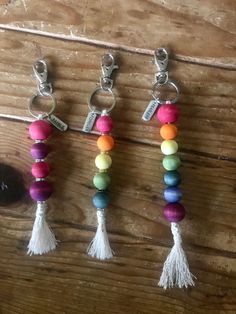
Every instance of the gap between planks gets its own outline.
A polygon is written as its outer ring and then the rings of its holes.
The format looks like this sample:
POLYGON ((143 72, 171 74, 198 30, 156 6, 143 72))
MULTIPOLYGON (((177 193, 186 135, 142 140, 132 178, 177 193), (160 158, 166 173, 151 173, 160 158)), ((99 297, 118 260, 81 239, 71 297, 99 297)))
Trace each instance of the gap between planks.
MULTIPOLYGON (((75 35, 71 31, 70 35, 52 33, 45 31, 37 30, 28 28, 24 28, 12 25, 0 24, 0 30, 5 31, 13 31, 26 33, 31 34, 38 36, 49 37, 49 38, 76 42, 86 44, 103 48, 118 50, 133 53, 150 56, 153 56, 154 50, 142 48, 138 48, 136 47, 113 43, 75 35)), ((236 65, 230 64, 226 65, 222 65, 222 64, 212 60, 203 60, 188 56, 188 57, 181 55, 176 54, 171 56, 170 55, 170 59, 181 62, 211 67, 216 68, 220 68, 225 70, 236 71, 236 65)))
MULTIPOLYGON (((171 249, 173 245, 173 239, 163 241, 156 237, 141 236, 137 236, 128 232, 121 232, 109 230, 109 234, 111 238, 112 243, 117 244, 123 244, 127 245, 131 247, 139 246, 139 247, 148 245, 149 248, 153 248, 154 251, 156 247, 167 249, 171 249)), ((185 241, 184 246, 187 252, 195 253, 200 254, 211 256, 217 256, 224 257, 232 259, 236 258, 236 252, 227 251, 223 249, 219 249, 201 245, 201 244, 196 245, 185 241)), ((78 230, 85 233, 85 236, 81 239, 80 243, 87 243, 87 232, 91 238, 90 233, 95 234, 97 227, 70 222, 66 222, 48 219, 47 220, 54 229, 61 228, 68 228, 78 230)), ((8 217, 19 220, 20 219, 26 219, 31 221, 32 217, 18 215, 0 210, 0 217, 8 217)), ((10 239, 7 236, 3 236, 3 238, 10 239)), ((66 241, 62 241, 61 244, 68 242, 66 241)), ((25 243, 25 240, 21 240, 22 243, 25 243)))
MULTIPOLYGON (((225 160, 229 162, 236 163, 236 159, 234 158, 222 156, 215 154, 204 152, 199 152, 194 150, 184 149, 183 148, 178 151, 180 152, 208 158, 216 160, 225 160)), ((13 115, 7 114, 1 114, 0 112, 0 119, 13 121, 14 122, 20 122, 25 123, 25 122, 29 123, 34 121, 35 119, 30 117, 13 115)), ((116 137, 116 140, 134 144, 151 146, 154 147, 160 147, 161 143, 162 142, 146 141, 142 141, 134 140, 129 138, 121 137, 116 137)), ((99 135, 99 133, 95 131, 91 131, 90 133, 86 133, 82 131, 82 128, 76 127, 72 127, 68 126, 68 130, 82 134, 86 134, 88 136, 95 136, 99 135)))

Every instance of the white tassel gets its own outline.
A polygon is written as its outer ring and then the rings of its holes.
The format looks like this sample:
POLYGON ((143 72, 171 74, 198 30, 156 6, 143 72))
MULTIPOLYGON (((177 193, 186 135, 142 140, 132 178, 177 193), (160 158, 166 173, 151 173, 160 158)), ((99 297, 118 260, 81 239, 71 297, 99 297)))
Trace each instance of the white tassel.
POLYGON ((160 280, 158 284, 159 286, 165 288, 163 289, 171 288, 175 286, 181 288, 190 286, 194 286, 193 278, 196 278, 190 273, 188 262, 184 251, 182 247, 182 241, 180 228, 177 223, 171 223, 171 229, 173 236, 174 241, 174 245, 165 262, 160 280))
POLYGON ((97 210, 97 215, 98 225, 96 234, 89 246, 87 251, 88 255, 89 255, 98 259, 101 260, 109 259, 113 257, 113 252, 110 246, 108 237, 106 229, 105 218, 105 210, 97 210))
POLYGON ((55 249, 57 242, 55 236, 45 220, 45 212, 47 208, 47 206, 45 202, 37 202, 36 217, 34 223, 30 241, 28 245, 28 250, 27 254, 31 255, 35 254, 36 255, 41 255, 55 249))

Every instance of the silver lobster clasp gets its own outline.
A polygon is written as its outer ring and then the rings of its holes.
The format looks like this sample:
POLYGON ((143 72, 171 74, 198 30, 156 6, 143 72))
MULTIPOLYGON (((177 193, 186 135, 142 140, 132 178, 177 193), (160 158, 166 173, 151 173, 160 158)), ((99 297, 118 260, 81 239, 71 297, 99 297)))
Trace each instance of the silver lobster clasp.
POLYGON ((169 58, 167 49, 163 48, 157 48, 154 53, 154 57, 155 63, 159 71, 159 72, 163 72, 167 71, 168 64, 169 58))
POLYGON ((155 76, 155 79, 158 84, 163 85, 167 83, 169 78, 168 75, 168 64, 169 58, 167 49, 163 48, 159 48, 155 50, 154 55, 154 60, 156 65, 158 69, 158 71, 155 76))
POLYGON ((101 64, 102 74, 100 80, 100 84, 103 89, 106 90, 112 89, 113 85, 113 81, 111 78, 112 72, 117 69, 119 68, 117 64, 115 64, 115 59, 112 53, 107 53, 103 55, 101 64))
POLYGON ((52 94, 52 84, 48 82, 48 74, 47 65, 45 61, 41 59, 40 59, 36 61, 36 62, 33 66, 33 71, 35 76, 37 80, 38 90, 39 94, 43 96, 50 94, 52 94))

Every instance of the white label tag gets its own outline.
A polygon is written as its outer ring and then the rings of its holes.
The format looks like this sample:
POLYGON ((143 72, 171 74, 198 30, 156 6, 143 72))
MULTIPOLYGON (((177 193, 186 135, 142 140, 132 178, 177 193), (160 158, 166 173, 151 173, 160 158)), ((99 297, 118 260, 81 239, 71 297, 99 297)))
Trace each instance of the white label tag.
POLYGON ((48 121, 50 121, 50 123, 54 125, 57 129, 64 132, 65 131, 68 129, 68 125, 61 120, 57 117, 55 115, 51 114, 48 118, 48 121))
POLYGON ((149 121, 151 119, 159 105, 158 101, 154 99, 150 101, 144 113, 143 114, 142 119, 145 121, 149 121))
POLYGON ((97 113, 93 111, 89 111, 88 115, 87 115, 82 131, 83 129, 83 132, 89 133, 92 129, 96 119, 97 115, 97 113))

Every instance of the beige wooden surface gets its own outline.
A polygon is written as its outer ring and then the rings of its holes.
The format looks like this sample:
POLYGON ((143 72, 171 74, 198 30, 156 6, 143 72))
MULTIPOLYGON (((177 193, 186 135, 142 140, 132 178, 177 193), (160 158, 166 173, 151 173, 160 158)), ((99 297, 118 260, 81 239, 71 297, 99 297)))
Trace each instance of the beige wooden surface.
POLYGON ((30 167, 32 162, 29 153, 31 142, 28 138, 27 127, 30 120, 26 108, 29 97, 36 91, 31 67, 37 56, 39 47, 48 62, 58 102, 57 115, 69 123, 70 129, 65 135, 55 131, 51 141, 54 152, 50 158, 53 167, 52 178, 55 188, 48 217, 57 237, 61 241, 57 250, 45 256, 30 257, 25 255, 34 216, 34 205, 27 195, 21 202, 8 207, 0 207, 0 313, 64 313, 68 314, 81 313, 155 313, 232 314, 236 312, 235 247, 235 211, 236 145, 235 38, 235 5, 234 1, 193 1, 99 1, 71 1, 26 1, 1 2, 0 61, 0 162, 9 164, 21 170, 26 186, 31 182, 30 167), (141 115, 151 97, 150 93, 156 67, 152 64, 152 49, 163 45, 169 46, 174 53, 170 66, 172 75, 181 85, 179 132, 180 153, 182 165, 184 200, 188 213, 182 224, 184 241, 192 271, 199 278, 195 288, 182 291, 175 289, 165 292, 156 286, 163 262, 172 244, 169 226, 162 216, 162 175, 159 128, 156 118, 146 125, 141 120, 141 115), (94 159, 97 153, 96 134, 84 135, 81 131, 87 111, 87 97, 98 81, 100 73, 100 60, 103 53, 110 49, 117 53, 120 69, 116 77, 116 91, 118 103, 112 115, 116 126, 114 133, 117 143, 112 155, 113 159, 111 192, 112 202, 108 212, 107 226, 116 257, 109 262, 98 262, 86 256, 86 248, 95 231, 96 219, 91 200, 94 190, 91 181, 95 170, 94 159))

